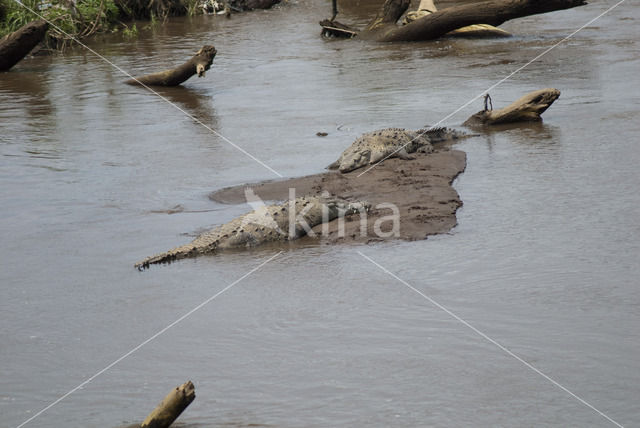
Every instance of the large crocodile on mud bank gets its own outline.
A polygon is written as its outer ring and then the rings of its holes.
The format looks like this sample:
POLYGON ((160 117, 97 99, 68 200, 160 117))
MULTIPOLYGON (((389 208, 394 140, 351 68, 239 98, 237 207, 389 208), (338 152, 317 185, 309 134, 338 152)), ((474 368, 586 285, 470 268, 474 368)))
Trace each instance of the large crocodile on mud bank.
POLYGON ((337 169, 343 173, 349 172, 362 167, 374 164, 395 157, 405 160, 414 159, 408 154, 413 153, 432 153, 434 149, 432 144, 460 139, 469 135, 444 127, 424 129, 415 131, 398 128, 388 128, 366 133, 356 139, 341 155, 337 160, 326 168, 331 169, 337 169))
POLYGON ((147 268, 150 264, 167 263, 179 259, 217 252, 225 249, 255 247, 268 242, 284 242, 297 239, 310 233, 311 228, 319 224, 327 223, 337 218, 367 211, 369 205, 365 202, 350 202, 344 199, 336 197, 312 196, 306 196, 269 206, 263 205, 250 212, 200 235, 190 243, 145 259, 134 266, 140 270, 147 268))

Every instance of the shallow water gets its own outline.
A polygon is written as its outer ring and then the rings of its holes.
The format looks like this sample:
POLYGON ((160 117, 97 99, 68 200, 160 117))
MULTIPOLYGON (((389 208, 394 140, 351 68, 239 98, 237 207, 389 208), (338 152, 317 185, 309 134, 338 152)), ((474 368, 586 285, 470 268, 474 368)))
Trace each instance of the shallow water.
MULTIPOLYGON (((28 426, 108 427, 138 421, 173 387, 191 378, 198 397, 180 420, 189 426, 608 426, 608 420, 363 258, 363 253, 623 426, 640 426, 640 286, 640 192, 640 106, 640 11, 628 1, 490 92, 496 108, 531 90, 553 85, 563 94, 545 115, 544 124, 508 128, 458 144, 468 155, 468 170, 454 183, 465 204, 458 214, 459 224, 451 233, 421 241, 350 247, 306 247, 284 253, 32 421, 28 426)), ((519 36, 505 40, 444 40, 426 43, 386 44, 320 39, 317 21, 330 13, 330 3, 301 0, 272 10, 236 15, 230 20, 211 17, 176 19, 129 42, 112 37, 90 43, 106 60, 135 75, 177 64, 205 44, 214 43, 219 53, 205 79, 190 79, 183 87, 158 91, 169 103, 142 89, 121 84, 127 77, 81 47, 56 56, 30 58, 0 77, 0 234, 3 244, 0 250, 0 426, 13 428, 275 254, 271 249, 186 260, 140 273, 132 268, 135 261, 189 240, 202 228, 225 222, 249 208, 214 204, 206 196, 214 188, 278 177, 193 120, 193 116, 286 177, 321 172, 358 134, 385 126, 416 128, 437 122, 615 3, 609 2, 517 20, 503 26, 519 36), (180 204, 182 212, 165 214, 180 204)), ((362 25, 376 8, 342 4, 340 19, 362 25)), ((444 122, 456 126, 482 107, 478 100, 444 122)))

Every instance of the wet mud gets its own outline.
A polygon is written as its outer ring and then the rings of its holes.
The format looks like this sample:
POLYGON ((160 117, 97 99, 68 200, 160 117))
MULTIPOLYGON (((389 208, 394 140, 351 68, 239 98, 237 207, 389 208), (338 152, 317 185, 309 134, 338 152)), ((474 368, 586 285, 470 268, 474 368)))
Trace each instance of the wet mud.
POLYGON ((467 156, 461 151, 442 148, 432 154, 418 154, 414 160, 389 159, 369 170, 362 168, 345 174, 333 171, 296 178, 229 187, 211 193, 209 198, 219 203, 237 204, 246 203, 245 189, 249 188, 264 201, 289 199, 293 190, 296 196, 329 194, 355 201, 367 201, 372 207, 365 217, 357 214, 345 219, 342 225, 339 220, 333 220, 323 232, 323 224, 311 229, 317 237, 304 237, 300 243, 307 243, 312 239, 320 239, 323 244, 347 243, 354 242, 364 243, 396 239, 411 240, 424 239, 431 235, 445 233, 456 225, 456 211, 463 204, 452 184, 454 179, 465 170, 467 156))

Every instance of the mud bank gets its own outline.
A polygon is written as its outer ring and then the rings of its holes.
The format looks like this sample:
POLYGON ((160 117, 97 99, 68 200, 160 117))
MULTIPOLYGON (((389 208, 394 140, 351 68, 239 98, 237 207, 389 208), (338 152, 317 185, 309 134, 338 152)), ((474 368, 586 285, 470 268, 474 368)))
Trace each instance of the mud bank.
POLYGON ((245 189, 249 188, 264 201, 280 201, 290 198, 290 189, 295 189, 295 196, 320 195, 325 191, 342 198, 369 202, 372 208, 366 215, 366 222, 357 214, 344 220, 344 233, 340 233, 338 219, 329 223, 328 233, 323 233, 322 224, 312 228, 317 237, 307 236, 298 241, 303 245, 318 240, 323 244, 350 243, 364 243, 397 239, 410 240, 426 239, 430 235, 446 233, 457 224, 456 211, 463 204, 451 183, 466 168, 466 155, 463 151, 441 148, 430 154, 417 154, 414 160, 389 159, 363 174, 364 168, 347 173, 329 172, 296 178, 242 185, 221 189, 210 194, 209 198, 219 203, 234 204, 246 203, 245 189), (399 226, 397 233, 392 233, 394 224, 390 217, 395 213, 389 204, 396 206, 399 226))

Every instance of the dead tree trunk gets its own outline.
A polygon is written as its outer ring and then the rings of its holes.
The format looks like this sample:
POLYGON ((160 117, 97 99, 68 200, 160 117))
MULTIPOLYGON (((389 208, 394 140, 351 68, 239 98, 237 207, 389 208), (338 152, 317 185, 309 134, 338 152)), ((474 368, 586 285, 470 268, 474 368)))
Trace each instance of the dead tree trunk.
POLYGON ((0 40, 0 71, 8 70, 22 59, 39 43, 44 39, 48 26, 45 21, 41 20, 32 22, 9 34, 0 40))
POLYGON ((140 426, 142 428, 168 428, 189 405, 195 398, 195 388, 192 382, 188 381, 171 391, 155 409, 147 417, 140 426))
MULTIPOLYGON (((448 33, 447 36, 462 37, 472 37, 476 38, 485 37, 507 37, 511 35, 510 33, 497 27, 486 24, 475 24, 473 25, 459 28, 448 33)), ((403 26, 425 16, 437 12, 437 8, 433 0, 421 0, 416 11, 407 12, 403 21, 403 26)))
POLYGON ((485 109, 471 116, 463 125, 467 126, 488 125, 493 125, 527 121, 542 121, 541 114, 549 108, 560 95, 560 91, 553 88, 547 88, 531 92, 525 95, 506 107, 495 111, 486 104, 489 99, 488 94, 485 98, 485 109))
POLYGON ((189 60, 183 64, 175 68, 134 78, 127 81, 125 83, 133 85, 160 86, 177 86, 196 74, 200 77, 204 77, 205 73, 210 67, 217 52, 214 46, 205 45, 189 60))
POLYGON ((474 3, 442 9, 438 11, 422 17, 404 26, 399 26, 395 24, 409 6, 410 0, 386 0, 380 11, 371 23, 358 35, 364 38, 383 42, 406 41, 421 41, 435 39, 455 29, 475 24, 486 24, 498 26, 509 20, 526 16, 571 8, 587 4, 585 0, 493 0, 474 3))
POLYGON ((147 417, 141 424, 128 425, 122 428, 168 428, 195 398, 195 388, 191 381, 189 381, 173 389, 163 400, 147 417))

